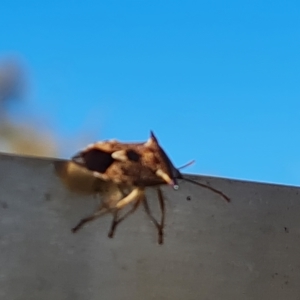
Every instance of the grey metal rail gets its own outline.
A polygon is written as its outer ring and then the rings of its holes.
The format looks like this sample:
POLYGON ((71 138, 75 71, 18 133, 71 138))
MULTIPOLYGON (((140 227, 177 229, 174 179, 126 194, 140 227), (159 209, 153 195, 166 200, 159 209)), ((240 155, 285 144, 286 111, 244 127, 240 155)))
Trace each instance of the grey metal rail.
MULTIPOLYGON (((218 195, 189 183, 183 183, 177 192, 168 187, 163 188, 166 199, 167 214, 164 245, 158 245, 156 231, 141 207, 117 229, 114 239, 107 238, 111 217, 106 216, 91 223, 74 235, 70 230, 79 220, 94 210, 98 200, 91 196, 82 196, 68 191, 54 172, 53 160, 0 155, 0 299, 15 300, 50 300, 139 299, 169 299, 238 300, 259 299, 300 300, 300 188, 198 176, 192 177, 211 185, 229 195, 232 201, 229 205, 218 195)), ((154 210, 158 205, 155 194, 149 189, 149 200, 154 210)))

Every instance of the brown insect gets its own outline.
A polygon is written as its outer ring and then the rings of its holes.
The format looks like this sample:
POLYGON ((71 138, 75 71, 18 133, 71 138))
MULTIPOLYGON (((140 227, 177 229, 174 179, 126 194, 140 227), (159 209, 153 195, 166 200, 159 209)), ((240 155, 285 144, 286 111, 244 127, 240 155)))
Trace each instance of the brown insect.
POLYGON ((93 176, 102 182, 98 186, 96 192, 102 195, 102 202, 99 208, 91 215, 81 220, 72 230, 75 233, 85 224, 102 216, 110 212, 113 216, 112 223, 108 235, 111 239, 112 238, 118 225, 137 209, 140 203, 142 203, 147 214, 156 227, 158 232, 158 243, 163 244, 163 232, 165 220, 165 207, 163 194, 159 186, 165 184, 171 185, 174 189, 178 189, 177 181, 181 179, 208 189, 222 196, 227 202, 231 201, 228 197, 220 191, 207 185, 192 180, 184 177, 177 168, 175 168, 171 161, 159 144, 152 131, 150 137, 146 143, 122 143, 114 140, 98 142, 90 145, 71 159, 74 163, 92 172, 93 176), (150 210, 145 193, 146 187, 155 187, 159 202, 161 213, 161 217, 159 222, 155 219, 150 210), (120 217, 120 210, 132 203, 131 209, 120 217))

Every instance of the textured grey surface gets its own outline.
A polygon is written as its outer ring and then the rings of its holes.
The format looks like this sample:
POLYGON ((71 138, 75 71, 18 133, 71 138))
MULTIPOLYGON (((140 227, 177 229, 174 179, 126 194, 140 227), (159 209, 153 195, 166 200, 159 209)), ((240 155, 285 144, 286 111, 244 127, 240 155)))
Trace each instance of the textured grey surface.
MULTIPOLYGON (((69 231, 79 220, 94 210, 98 200, 90 196, 80 196, 67 191, 55 174, 53 161, 0 155, 0 299, 61 300, 128 299, 203 299, 226 300, 259 299, 300 300, 300 197, 298 188, 203 177, 200 182, 207 182, 226 193, 233 199, 229 205, 216 194, 188 183, 182 183, 179 192, 167 187, 163 189, 167 199, 166 204, 167 211, 165 244, 161 246, 156 243, 156 231, 141 207, 118 228, 114 239, 106 238, 111 219, 108 215, 90 224, 74 235, 69 231), (191 197, 191 201, 186 200, 187 195, 191 197)), ((153 193, 149 191, 150 201, 153 207, 158 205, 153 193)))

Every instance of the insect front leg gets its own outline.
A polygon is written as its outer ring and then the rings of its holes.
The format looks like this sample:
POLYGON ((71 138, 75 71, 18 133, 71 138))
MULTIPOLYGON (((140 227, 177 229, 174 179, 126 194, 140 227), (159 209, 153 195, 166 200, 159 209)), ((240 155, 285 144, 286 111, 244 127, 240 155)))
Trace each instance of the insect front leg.
POLYGON ((160 208, 161 210, 161 220, 160 224, 161 228, 161 234, 162 236, 161 241, 163 238, 163 231, 165 224, 165 204, 162 192, 160 188, 157 188, 158 197, 159 201, 160 208))
POLYGON ((150 219, 154 224, 158 231, 158 242, 159 244, 163 244, 164 232, 163 233, 164 228, 165 218, 165 207, 163 195, 161 190, 158 187, 157 191, 159 202, 160 207, 161 211, 161 219, 160 224, 154 217, 150 209, 147 199, 145 198, 143 202, 145 210, 150 219))

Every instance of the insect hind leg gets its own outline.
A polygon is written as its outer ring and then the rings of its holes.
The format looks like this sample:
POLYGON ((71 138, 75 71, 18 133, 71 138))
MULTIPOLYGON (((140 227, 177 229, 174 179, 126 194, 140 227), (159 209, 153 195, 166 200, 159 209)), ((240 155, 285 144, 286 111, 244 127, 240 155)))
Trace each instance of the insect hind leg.
POLYGON ((103 203, 98 210, 91 215, 85 218, 81 219, 77 225, 73 229, 72 227, 72 232, 75 233, 87 223, 92 221, 108 213, 112 213, 114 217, 112 223, 111 228, 108 235, 109 237, 113 237, 116 226, 131 214, 135 211, 140 201, 144 195, 143 189, 139 188, 134 188, 128 195, 121 199, 118 203, 111 207, 110 208, 111 203, 103 203), (134 201, 136 202, 132 209, 127 212, 124 216, 118 219, 118 213, 121 209, 129 204, 134 201))
POLYGON ((76 226, 72 228, 72 232, 75 233, 80 229, 87 223, 92 221, 100 217, 109 212, 107 208, 103 206, 101 206, 98 210, 91 215, 80 220, 78 224, 76 226))

